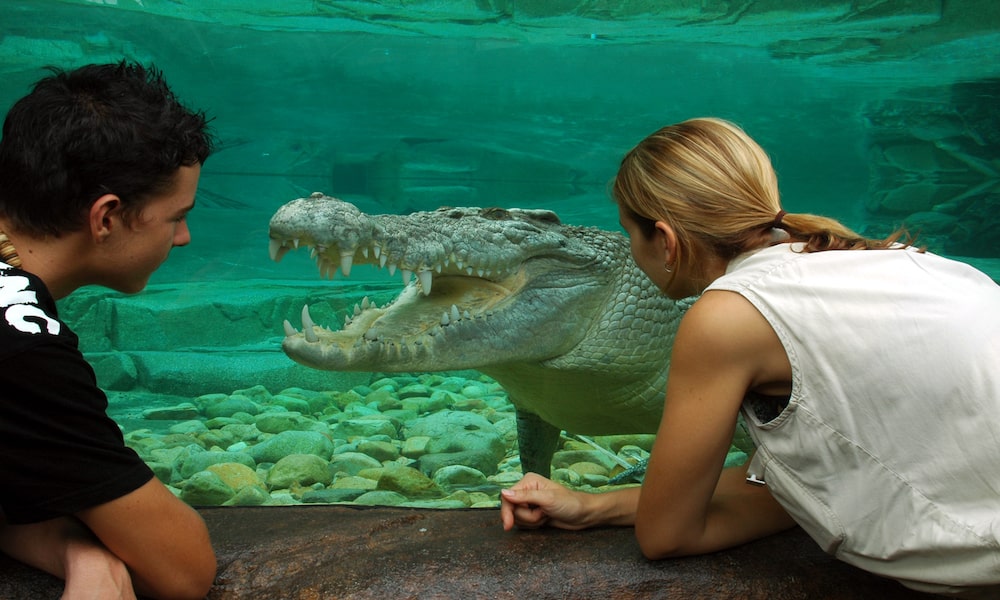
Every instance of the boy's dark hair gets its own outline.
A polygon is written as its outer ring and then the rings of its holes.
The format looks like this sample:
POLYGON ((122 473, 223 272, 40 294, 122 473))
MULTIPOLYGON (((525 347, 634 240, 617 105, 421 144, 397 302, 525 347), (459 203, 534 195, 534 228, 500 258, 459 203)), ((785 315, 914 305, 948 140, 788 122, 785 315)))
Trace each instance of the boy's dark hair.
POLYGON ((158 69, 124 61, 117 64, 89 65, 68 72, 50 66, 51 75, 37 82, 31 93, 14 104, 4 122, 0 144, 0 214, 9 220, 12 228, 35 236, 58 235, 81 228, 87 210, 97 198, 109 192, 120 197, 123 204, 122 216, 126 221, 139 213, 148 199, 171 189, 178 168, 203 163, 212 150, 212 140, 204 112, 189 110, 179 103, 158 69))

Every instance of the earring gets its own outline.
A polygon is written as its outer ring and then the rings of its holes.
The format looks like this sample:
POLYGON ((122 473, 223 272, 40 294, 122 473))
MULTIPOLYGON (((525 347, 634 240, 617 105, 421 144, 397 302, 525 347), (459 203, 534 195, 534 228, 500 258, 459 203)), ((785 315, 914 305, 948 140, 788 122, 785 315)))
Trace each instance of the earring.
POLYGON ((664 263, 663 267, 665 272, 670 273, 672 273, 672 270, 667 263, 664 263))

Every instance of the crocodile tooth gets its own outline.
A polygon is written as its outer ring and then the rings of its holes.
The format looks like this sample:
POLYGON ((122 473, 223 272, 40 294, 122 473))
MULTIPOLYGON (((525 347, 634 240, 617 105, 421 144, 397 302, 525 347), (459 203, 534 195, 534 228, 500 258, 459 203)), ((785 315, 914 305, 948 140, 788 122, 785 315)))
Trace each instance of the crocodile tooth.
POLYGON ((374 341, 378 339, 378 332, 373 328, 366 331, 363 338, 368 341, 374 341))
MULTIPOLYGON (((381 255, 382 253, 381 248, 378 244, 373 244, 372 249, 374 257, 378 259, 381 255)), ((382 262, 384 266, 384 259, 382 262)))
POLYGON ((423 270, 418 272, 418 275, 423 294, 426 296, 430 294, 432 288, 432 284, 433 278, 432 271, 428 270, 423 270))
POLYGON ((309 342, 318 342, 318 337, 314 330, 315 324, 312 319, 308 309, 308 305, 304 305, 302 311, 302 315, 303 333, 308 343, 309 342))
POLYGON ((466 310, 462 313, 462 318, 465 319, 470 319, 471 317, 470 311, 466 310))
POLYGON ((336 267, 333 264, 321 257, 317 261, 320 272, 321 277, 329 279, 333 279, 336 271, 336 267))
POLYGON ((443 327, 449 325, 450 321, 449 316, 447 312, 443 312, 442 315, 442 319, 441 317, 440 323, 443 327))
POLYGON ((270 239, 269 244, 269 255, 271 259, 276 262, 279 262, 288 251, 288 247, 278 240, 274 239, 270 239))
POLYGON ((292 241, 293 247, 296 249, 298 249, 300 244, 300 242, 299 238, 294 238, 292 241))
POLYGON ((460 312, 454 303, 451 307, 451 312, 450 316, 452 321, 455 322, 459 321, 461 318, 460 312))
POLYGON ((353 315, 355 317, 361 314, 362 310, 363 310, 361 306, 357 304, 355 304, 353 315))
POLYGON ((349 316, 345 316, 345 320, 344 325, 345 328, 349 326, 353 321, 351 317, 349 316))
POLYGON ((395 264, 391 263, 388 266, 388 271, 390 276, 394 275, 396 271, 397 267, 395 264))
POLYGON ((362 250, 362 255, 366 260, 369 256, 369 247, 365 246, 366 247, 362 247, 361 252, 362 250))
POLYGON ((292 336, 298 333, 296 330, 287 319, 283 321, 284 331, 286 336, 292 336))
POLYGON ((342 252, 340 258, 340 267, 345 277, 349 276, 353 263, 353 259, 354 251, 348 252, 342 252))
POLYGON ((367 310, 373 306, 373 305, 370 300, 369 297, 365 296, 362 301, 361 304, 361 309, 363 310, 367 310))
POLYGON ((408 269, 402 269, 402 276, 403 286, 408 285, 413 276, 413 272, 408 269))
POLYGON ((316 247, 312 247, 311 249, 310 247, 310 259, 314 259, 318 256, 319 252, 316 247))
MULTIPOLYGON (((381 256, 379 256, 379 252, 376 252, 376 255, 379 259, 379 268, 384 268, 386 264, 388 257, 389 256, 385 254, 381 254, 381 256)), ((378 248, 376 245, 376 249, 378 248)))

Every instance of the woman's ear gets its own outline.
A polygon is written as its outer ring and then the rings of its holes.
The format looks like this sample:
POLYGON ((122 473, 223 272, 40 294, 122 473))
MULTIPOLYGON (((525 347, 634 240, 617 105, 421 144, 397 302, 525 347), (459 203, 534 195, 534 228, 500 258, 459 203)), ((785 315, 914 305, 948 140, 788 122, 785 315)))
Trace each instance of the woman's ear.
POLYGON ((120 198, 113 194, 105 194, 92 203, 88 217, 88 223, 91 234, 96 241, 105 241, 116 228, 122 224, 120 213, 122 205, 120 198))
POLYGON ((655 227, 655 240, 660 246, 663 252, 665 265, 671 265, 676 254, 677 238, 674 229, 666 221, 656 221, 654 225, 655 227))

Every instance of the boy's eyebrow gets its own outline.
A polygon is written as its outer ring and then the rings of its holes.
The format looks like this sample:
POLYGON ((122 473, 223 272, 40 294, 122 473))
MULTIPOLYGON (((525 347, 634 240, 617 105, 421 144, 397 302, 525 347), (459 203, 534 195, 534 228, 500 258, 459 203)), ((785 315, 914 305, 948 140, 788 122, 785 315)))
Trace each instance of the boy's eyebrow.
POLYGON ((185 207, 183 207, 176 212, 176 216, 181 216, 186 214, 195 208, 196 200, 192 200, 191 204, 185 207))

